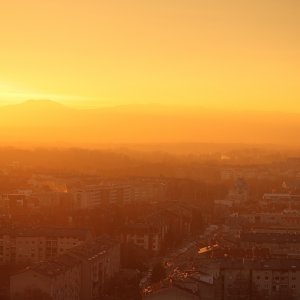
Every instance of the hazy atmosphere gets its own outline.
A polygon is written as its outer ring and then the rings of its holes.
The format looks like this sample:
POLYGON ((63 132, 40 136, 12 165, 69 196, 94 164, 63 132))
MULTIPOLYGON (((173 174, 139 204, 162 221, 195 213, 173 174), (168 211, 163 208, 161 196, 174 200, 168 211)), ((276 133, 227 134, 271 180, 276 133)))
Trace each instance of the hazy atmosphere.
POLYGON ((105 108, 82 109, 74 108, 51 101, 31 100, 24 103, 0 107, 0 137, 4 146, 39 146, 62 147, 75 146, 83 148, 100 147, 110 144, 110 146, 124 144, 140 143, 144 144, 157 143, 228 143, 256 144, 283 146, 300 146, 299 134, 300 126, 300 113, 231 111, 207 109, 196 106, 192 107, 186 106, 142 105, 128 105, 105 108))
POLYGON ((0 0, 0 300, 300 300, 300 9, 300 0, 0 0))
POLYGON ((175 106, 196 106, 229 110, 254 110, 300 112, 299 60, 300 4, 299 0, 211 0, 165 0, 161 1, 131 0, 100 1, 96 0, 54 0, 50 1, 28 0, 2 0, 0 10, 1 45, 0 52, 0 103, 5 104, 17 103, 30 99, 47 99, 82 108, 136 104, 161 104, 175 106))

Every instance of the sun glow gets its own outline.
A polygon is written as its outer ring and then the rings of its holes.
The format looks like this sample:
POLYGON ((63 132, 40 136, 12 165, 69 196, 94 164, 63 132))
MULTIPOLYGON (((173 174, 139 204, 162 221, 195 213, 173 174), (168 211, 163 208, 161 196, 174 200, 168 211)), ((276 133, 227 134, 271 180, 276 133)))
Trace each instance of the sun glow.
POLYGON ((68 95, 62 94, 46 93, 33 91, 33 89, 24 88, 19 85, 2 81, 0 84, 0 105, 5 105, 15 103, 19 103, 25 101, 29 99, 34 100, 49 99, 60 102, 64 103, 68 103, 71 105, 78 106, 78 102, 86 100, 87 101, 92 99, 75 96, 77 95, 68 95))
POLYGON ((41 1, 35 0, 3 0, 1 4, 0 16, 1 40, 0 56, 1 76, 9 81, 20 83, 25 87, 4 86, 1 90, 1 101, 19 101, 26 98, 50 98, 58 101, 80 105, 95 104, 106 106, 155 103, 170 105, 197 105, 205 107, 240 110, 239 109, 300 111, 300 103, 299 70, 300 66, 298 37, 300 33, 300 1, 290 0, 254 0, 250 1, 222 0, 209 1, 201 0, 172 1, 118 0, 107 1, 85 0, 72 1, 66 0, 41 1))

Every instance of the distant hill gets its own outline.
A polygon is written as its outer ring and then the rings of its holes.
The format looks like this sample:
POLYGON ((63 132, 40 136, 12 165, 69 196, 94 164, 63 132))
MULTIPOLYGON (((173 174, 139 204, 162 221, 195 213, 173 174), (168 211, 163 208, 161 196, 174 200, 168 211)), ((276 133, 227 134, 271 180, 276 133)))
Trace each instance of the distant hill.
POLYGON ((32 100, 20 104, 0 107, 0 137, 2 144, 15 146, 24 145, 79 146, 84 147, 95 146, 105 143, 109 144, 134 143, 230 143, 300 145, 299 133, 300 129, 300 118, 299 114, 251 112, 233 112, 205 110, 199 107, 172 107, 157 105, 136 105, 84 110, 74 109, 49 100, 32 100))

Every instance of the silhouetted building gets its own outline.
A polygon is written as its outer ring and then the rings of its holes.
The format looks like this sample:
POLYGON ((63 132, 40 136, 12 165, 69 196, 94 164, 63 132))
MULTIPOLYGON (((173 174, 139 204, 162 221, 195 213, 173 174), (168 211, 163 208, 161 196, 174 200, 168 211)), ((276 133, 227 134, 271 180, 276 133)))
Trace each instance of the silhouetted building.
POLYGON ((119 272, 120 266, 120 244, 106 236, 102 236, 91 242, 87 242, 72 249, 65 254, 44 262, 31 266, 20 272, 11 276, 10 281, 10 290, 12 299, 25 293, 30 290, 38 290, 49 296, 54 300, 85 300, 100 299, 101 295, 106 284, 119 272))
POLYGON ((84 229, 72 228, 21 228, 17 229, 13 228, 2 228, 0 231, 0 264, 12 263, 13 264, 25 264, 36 263, 64 253, 69 249, 78 245, 92 238, 90 231, 84 229))

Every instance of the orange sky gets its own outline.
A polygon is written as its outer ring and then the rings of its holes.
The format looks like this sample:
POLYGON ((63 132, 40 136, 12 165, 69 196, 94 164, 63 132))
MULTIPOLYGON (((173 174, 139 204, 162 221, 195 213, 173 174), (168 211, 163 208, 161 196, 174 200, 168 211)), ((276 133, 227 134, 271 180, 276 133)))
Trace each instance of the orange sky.
POLYGON ((1 0, 0 10, 0 104, 19 102, 28 99, 53 99, 67 104, 81 107, 118 105, 136 103, 154 103, 182 105, 194 105, 232 109, 300 111, 300 0, 131 0, 1 0))

